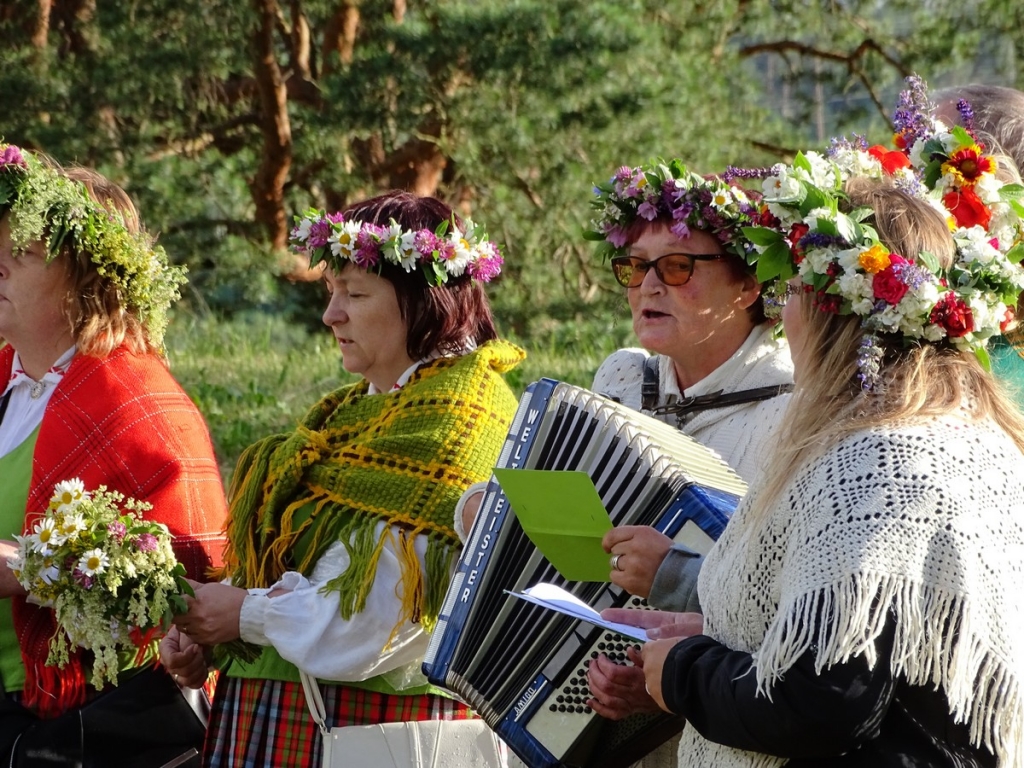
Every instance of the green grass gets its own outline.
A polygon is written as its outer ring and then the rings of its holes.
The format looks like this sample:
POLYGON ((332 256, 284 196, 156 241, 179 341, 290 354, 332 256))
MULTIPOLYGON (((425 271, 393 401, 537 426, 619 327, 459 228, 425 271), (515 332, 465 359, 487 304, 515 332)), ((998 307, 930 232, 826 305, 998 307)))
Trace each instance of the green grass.
POLYGON ((342 369, 337 346, 327 330, 315 336, 301 326, 290 324, 280 316, 255 313, 230 320, 176 316, 167 334, 166 341, 172 372, 198 406, 208 423, 226 483, 243 448, 262 437, 291 429, 311 405, 322 395, 355 378, 342 369))
MULTIPOLYGON (((208 422, 225 483, 229 483, 237 458, 245 447, 263 436, 292 429, 307 409, 326 393, 357 378, 343 370, 337 346, 327 329, 313 332, 276 314, 250 313, 227 320, 178 314, 174 317, 166 338, 171 370, 199 408, 208 422)), ((599 364, 614 349, 632 343, 628 319, 596 315, 557 319, 541 316, 533 317, 528 327, 529 338, 509 334, 507 338, 527 350, 527 359, 505 377, 518 396, 528 384, 544 376, 588 387, 599 364)))

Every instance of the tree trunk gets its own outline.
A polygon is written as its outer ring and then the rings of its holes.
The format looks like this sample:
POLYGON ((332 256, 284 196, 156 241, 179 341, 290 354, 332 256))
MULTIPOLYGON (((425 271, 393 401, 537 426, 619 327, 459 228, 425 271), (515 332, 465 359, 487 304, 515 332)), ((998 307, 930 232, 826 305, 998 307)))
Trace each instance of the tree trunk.
POLYGON ((296 0, 292 0, 291 13, 291 49, 292 53, 291 62, 295 75, 305 80, 312 80, 310 56, 310 30, 308 22, 301 9, 301 4, 296 0))
POLYGON ((266 231, 272 248, 283 251, 287 248, 288 223, 284 203, 284 188, 292 162, 292 142, 287 104, 287 91, 273 49, 273 38, 278 10, 276 0, 252 0, 260 22, 254 36, 254 69, 259 97, 259 123, 262 136, 262 146, 259 166, 251 185, 251 193, 255 202, 257 220, 266 231))
POLYGON ((358 6, 358 0, 345 0, 327 22, 322 47, 322 74, 326 75, 336 68, 337 60, 343 65, 349 65, 353 59, 355 42, 360 21, 360 12, 358 6))
POLYGON ((52 8, 52 0, 38 0, 36 17, 31 34, 31 44, 34 49, 39 50, 44 50, 47 44, 52 8))

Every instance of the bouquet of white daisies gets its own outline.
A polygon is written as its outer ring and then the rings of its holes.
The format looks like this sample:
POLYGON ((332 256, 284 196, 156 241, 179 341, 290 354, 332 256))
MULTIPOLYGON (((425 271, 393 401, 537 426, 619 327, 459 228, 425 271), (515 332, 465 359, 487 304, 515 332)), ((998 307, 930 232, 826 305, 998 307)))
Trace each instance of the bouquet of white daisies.
POLYGON ((58 483, 46 512, 34 524, 30 534, 17 537, 19 552, 7 563, 32 600, 55 610, 58 629, 51 641, 47 664, 62 667, 68 662, 70 647, 79 646, 94 653, 91 683, 99 689, 106 680, 115 684, 120 665, 118 652, 135 650, 140 661, 153 640, 175 614, 186 612, 183 594, 194 594, 185 577, 184 567, 176 561, 167 527, 142 517, 151 506, 100 487, 89 493, 78 478, 58 483))

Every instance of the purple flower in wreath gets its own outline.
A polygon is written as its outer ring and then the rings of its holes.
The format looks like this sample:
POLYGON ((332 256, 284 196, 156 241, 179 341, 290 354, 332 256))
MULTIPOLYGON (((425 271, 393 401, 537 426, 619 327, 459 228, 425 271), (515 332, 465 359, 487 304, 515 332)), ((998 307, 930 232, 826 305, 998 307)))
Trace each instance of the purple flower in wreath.
POLYGON ((141 552, 151 552, 156 550, 158 545, 158 539, 152 534, 144 533, 139 535, 135 542, 136 549, 141 552))
POLYGON ((432 232, 428 230, 421 230, 414 235, 414 248, 420 255, 420 261, 432 260, 434 252, 440 250, 442 241, 432 232))
POLYGON ((920 77, 912 75, 906 78, 907 88, 900 93, 896 110, 893 115, 893 124, 896 135, 896 144, 901 149, 909 149, 919 139, 931 134, 932 130, 929 116, 933 110, 927 95, 927 87, 920 77))
POLYGON ((471 277, 483 282, 488 282, 499 274, 503 263, 503 259, 496 249, 491 251, 489 256, 483 257, 469 264, 467 270, 471 277))
POLYGON ((371 224, 364 224, 356 239, 353 260, 358 266, 364 269, 368 269, 376 266, 380 257, 380 243, 386 230, 382 227, 371 224))
POLYGON ((306 247, 311 250, 315 250, 326 246, 332 233, 332 224, 329 217, 320 218, 310 226, 306 247))
POLYGON ((638 207, 637 214, 648 221, 653 221, 658 217, 659 213, 658 209, 650 200, 646 200, 638 207))
POLYGON ((78 568, 75 568, 72 574, 74 581, 87 590, 92 588, 94 582, 94 578, 78 568))
POLYGON ((616 248, 623 248, 627 242, 627 234, 623 227, 619 225, 612 225, 606 230, 605 235, 608 242, 612 244, 616 248))
POLYGON ((670 227, 670 232, 678 239, 682 240, 690 237, 691 232, 686 220, 679 220, 670 227))
POLYGON ((0 168, 6 170, 12 167, 27 169, 28 165, 20 148, 14 145, 7 145, 0 153, 0 168))
POLYGON ((957 110, 961 117, 961 122, 964 128, 973 136, 975 115, 973 109, 968 101, 964 99, 958 99, 956 106, 957 110))

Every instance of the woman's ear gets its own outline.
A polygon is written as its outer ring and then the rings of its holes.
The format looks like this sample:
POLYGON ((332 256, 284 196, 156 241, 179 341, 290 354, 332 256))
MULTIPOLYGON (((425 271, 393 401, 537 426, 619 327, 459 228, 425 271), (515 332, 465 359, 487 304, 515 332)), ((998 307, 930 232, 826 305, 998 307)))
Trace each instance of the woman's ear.
POLYGON ((744 309, 748 309, 757 301, 761 294, 762 285, 757 280, 754 274, 746 273, 741 281, 740 288, 740 306, 744 309))

